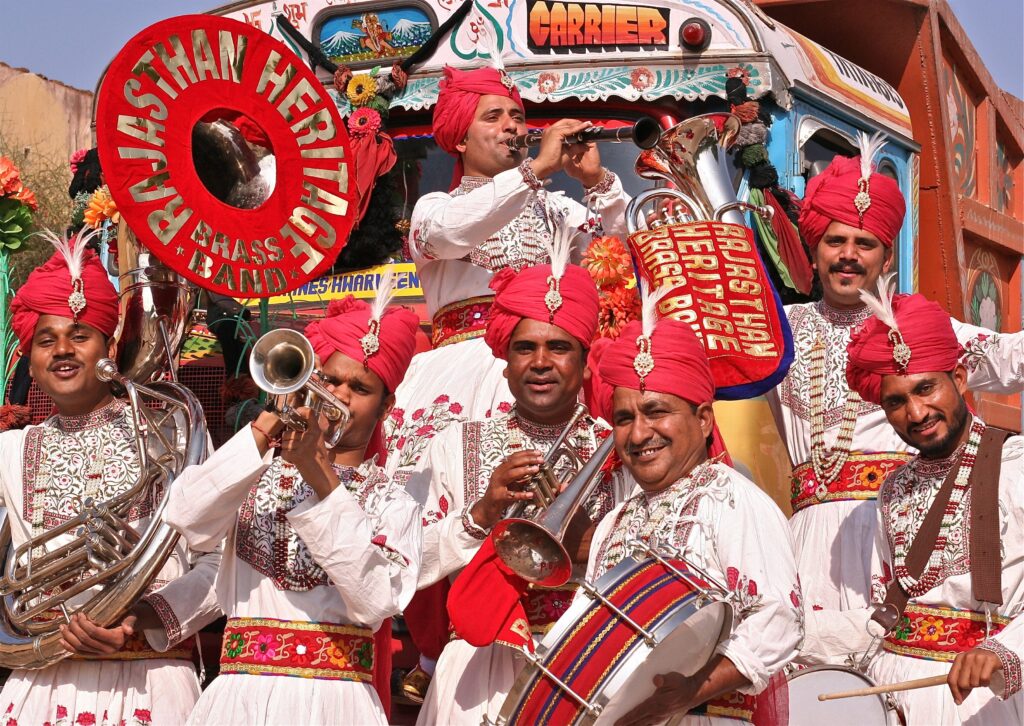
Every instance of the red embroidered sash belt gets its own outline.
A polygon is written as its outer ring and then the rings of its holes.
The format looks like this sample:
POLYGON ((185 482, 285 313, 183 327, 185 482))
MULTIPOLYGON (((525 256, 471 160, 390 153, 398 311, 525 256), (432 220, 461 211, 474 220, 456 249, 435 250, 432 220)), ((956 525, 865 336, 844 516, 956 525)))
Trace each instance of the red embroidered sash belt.
MULTIPOLYGON (((903 616, 897 626, 884 640, 882 649, 899 655, 930 660, 951 662, 960 653, 980 645, 986 638, 986 618, 983 612, 968 610, 922 606, 911 603, 906 608, 903 616)), ((992 614, 989 635, 995 635, 1004 629, 1011 619, 992 614)))
POLYGON ((166 651, 162 652, 154 650, 149 644, 142 631, 133 634, 127 638, 122 649, 114 653, 105 655, 72 655, 71 660, 88 661, 123 661, 157 659, 178 659, 191 660, 196 646, 195 637, 190 637, 182 641, 166 651))
POLYGON ((791 481, 791 504, 794 512, 822 502, 876 499, 879 488, 890 473, 911 459, 911 455, 904 452, 877 452, 871 453, 851 452, 838 477, 827 487, 827 491, 821 491, 811 462, 805 462, 797 466, 793 471, 791 481))
POLYGON ((432 321, 432 344, 435 348, 484 336, 489 312, 495 296, 480 296, 452 303, 439 309, 434 315, 432 321))
POLYGON ((369 628, 338 624, 268 619, 230 618, 225 628, 221 656, 221 673, 232 674, 273 675, 336 680, 371 682, 374 659, 374 634, 369 628))
POLYGON ((733 691, 711 700, 692 710, 688 713, 705 715, 712 717, 735 719, 752 722, 755 705, 755 696, 743 694, 737 691, 733 691))

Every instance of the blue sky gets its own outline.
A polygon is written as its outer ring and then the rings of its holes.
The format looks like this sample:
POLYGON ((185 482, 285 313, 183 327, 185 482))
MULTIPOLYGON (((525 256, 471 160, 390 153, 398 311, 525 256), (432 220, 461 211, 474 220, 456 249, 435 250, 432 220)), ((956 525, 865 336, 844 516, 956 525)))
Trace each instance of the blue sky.
MULTIPOLYGON (((105 67, 119 48, 138 31, 155 21, 171 16, 205 11, 223 4, 212 0, 4 0, 0 20, 0 61, 16 67, 23 67, 76 87, 92 90, 105 67)), ((1019 0, 948 0, 995 80, 1001 87, 1024 98, 1024 3, 1019 0)))

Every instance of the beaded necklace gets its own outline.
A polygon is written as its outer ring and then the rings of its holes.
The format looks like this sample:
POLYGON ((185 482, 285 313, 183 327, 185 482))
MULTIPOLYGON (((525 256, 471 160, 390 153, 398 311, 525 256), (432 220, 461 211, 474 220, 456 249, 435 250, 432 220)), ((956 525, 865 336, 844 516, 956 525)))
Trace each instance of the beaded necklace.
MULTIPOLYGON (((912 597, 918 597, 929 591, 937 584, 942 566, 942 557, 951 527, 968 489, 970 476, 975 463, 979 444, 986 425, 975 417, 971 426, 970 433, 966 446, 960 458, 960 466, 953 484, 949 501, 945 508, 938 536, 929 557, 927 565, 920 578, 915 578, 910 574, 906 561, 910 546, 906 527, 897 527, 893 537, 893 553, 894 575, 906 593, 912 597)), ((910 501, 908 497, 899 507, 895 513, 897 520, 910 516, 910 501)))
MULTIPOLYGON (((840 427, 834 446, 829 450, 825 443, 825 411, 826 347, 820 328, 810 353, 809 373, 810 377, 811 451, 812 464, 818 484, 814 495, 822 502, 828 494, 829 486, 838 479, 850 453, 853 433, 862 401, 858 393, 848 389, 844 404, 840 427)), ((851 326, 861 323, 871 312, 866 308, 850 313, 829 307, 822 300, 817 309, 822 318, 836 325, 851 326)))

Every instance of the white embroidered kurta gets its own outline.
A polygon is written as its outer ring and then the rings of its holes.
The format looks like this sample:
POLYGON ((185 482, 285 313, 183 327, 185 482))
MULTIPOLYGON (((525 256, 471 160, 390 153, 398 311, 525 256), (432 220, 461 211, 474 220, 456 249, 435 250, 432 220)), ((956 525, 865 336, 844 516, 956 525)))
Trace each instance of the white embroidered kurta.
MULTIPOLYGON (((491 474, 508 456, 517 451, 535 449, 546 453, 562 430, 562 426, 542 426, 521 420, 514 412, 484 421, 463 422, 449 427, 432 441, 417 470, 409 480, 408 489, 419 498, 426 487, 424 517, 424 554, 419 586, 424 587, 446 577, 453 577, 470 562, 483 541, 466 528, 469 510, 487 489, 491 474)), ((416 723, 424 726, 435 724, 480 724, 485 715, 493 720, 497 716, 521 666, 521 660, 512 649, 499 644, 478 649, 461 640, 453 640, 445 648, 437 664, 434 677, 416 723)), ((599 444, 596 432, 607 428, 587 416, 577 424, 568 440, 588 459, 599 444)), ((595 522, 615 504, 616 484, 604 481, 586 504, 588 515, 595 522)), ((562 470, 556 461, 556 472, 562 470)))
MULTIPOLYGON (((516 168, 487 179, 467 176, 451 194, 438 192, 425 195, 416 203, 411 220, 410 252, 415 263, 431 317, 447 306, 495 294, 488 286, 494 274, 504 268, 520 269, 549 261, 543 243, 551 237, 544 210, 545 191, 533 192, 516 168)), ((513 400, 503 375, 506 362, 495 358, 481 337, 450 343, 415 356, 396 394, 396 406, 384 429, 389 448, 388 470, 403 481, 424 452, 429 440, 454 421, 478 420, 509 410, 513 400)), ((628 198, 616 176, 598 185, 583 200, 601 215, 605 233, 625 238, 624 213, 628 198)), ((569 209, 565 225, 578 230, 573 239, 573 261, 579 262, 591 238, 586 222, 597 215, 572 199, 562 199, 559 204, 569 209)), ((466 313, 470 318, 459 325, 474 324, 480 331, 486 319, 487 305, 466 313)))
MULTIPOLYGON (((752 684, 739 692, 756 695, 768 685, 769 679, 796 655, 803 632, 802 609, 790 533, 779 507, 749 479, 724 464, 708 461, 697 466, 690 475, 657 494, 638 492, 612 511, 597 526, 587 571, 587 580, 593 583, 627 556, 629 539, 666 544, 681 552, 682 558, 705 570, 733 596, 735 616, 732 633, 716 647, 716 652, 728 658, 752 684)), ((731 719, 691 714, 682 719, 682 725, 736 723, 731 719)))
MULTIPOLYGON (((227 617, 353 625, 377 630, 384 619, 400 612, 416 590, 422 540, 419 507, 400 487, 393 486, 381 468, 371 462, 338 470, 342 483, 322 502, 293 467, 269 453, 261 458, 250 427, 244 427, 203 465, 187 469, 177 481, 164 517, 197 550, 211 549, 227 535, 216 591, 227 617)), ((234 673, 217 677, 201 698, 189 720, 192 724, 382 724, 386 722, 378 696, 369 682, 234 673)))
MULTIPOLYGON (((993 618, 1013 619, 1002 631, 986 640, 983 635, 984 617, 979 618, 982 637, 959 635, 944 616, 950 608, 984 613, 984 605, 973 598, 968 550, 970 499, 969 490, 955 516, 943 555, 938 584, 921 596, 911 599, 908 608, 933 608, 903 618, 890 639, 891 650, 878 650, 867 673, 879 684, 947 674, 952 663, 902 654, 916 641, 929 648, 956 652, 980 645, 999 655, 1007 687, 1007 700, 1001 702, 989 688, 974 689, 959 707, 946 686, 893 693, 909 724, 938 724, 980 726, 1024 723, 1024 694, 1021 690, 1021 660, 1024 656, 1024 528, 1024 437, 1013 436, 1004 443, 998 498, 1002 556, 1001 571, 1002 605, 991 609, 993 618)), ((948 459, 932 461, 917 458, 891 476, 884 484, 880 496, 878 535, 874 540, 872 601, 880 605, 893 571, 892 534, 899 529, 908 533, 911 543, 959 452, 948 459)), ((869 647, 868 622, 872 609, 865 608, 839 613, 834 612, 807 613, 807 633, 804 651, 823 662, 851 649, 864 653, 869 647)))
MULTIPOLYGON (((106 500, 133 487, 140 474, 131 409, 118 399, 87 416, 69 417, 53 416, 41 425, 0 433, 0 498, 7 509, 14 547, 78 515, 85 497, 106 500)), ((199 697, 199 682, 190 656, 183 657, 128 660, 64 660, 43 670, 14 670, 0 695, 0 710, 5 724, 106 724, 135 723, 181 724, 199 697)), ((179 542, 145 596, 165 627, 141 631, 151 649, 163 652, 170 650, 220 615, 213 587, 220 553, 201 556, 192 569, 184 542, 179 542)), ((152 518, 153 500, 131 509, 128 520, 141 533, 152 518)), ((68 542, 72 537, 65 534, 50 545, 51 550, 68 542)), ((70 603, 84 602, 89 593, 84 593, 70 603)))
MULTIPOLYGON (((824 347, 824 443, 829 450, 836 444, 849 389, 846 381, 847 347, 853 331, 870 313, 866 308, 856 312, 839 311, 821 302, 786 306, 794 341, 794 361, 784 381, 767 396, 793 467, 811 460, 812 378, 812 350, 820 339, 824 347)), ((821 502, 797 511, 790 520, 805 606, 810 609, 841 609, 865 607, 869 597, 870 548, 865 545, 873 536, 876 511, 874 499, 821 502)), ((975 390, 1008 393, 1024 389, 1024 333, 998 334, 953 320, 954 330, 964 350, 962 360, 969 372, 969 386, 975 390)), ((854 452, 908 452, 908 447, 895 433, 879 407, 859 400, 850 448, 854 452)), ((866 466, 861 475, 872 476, 873 470, 866 466)))

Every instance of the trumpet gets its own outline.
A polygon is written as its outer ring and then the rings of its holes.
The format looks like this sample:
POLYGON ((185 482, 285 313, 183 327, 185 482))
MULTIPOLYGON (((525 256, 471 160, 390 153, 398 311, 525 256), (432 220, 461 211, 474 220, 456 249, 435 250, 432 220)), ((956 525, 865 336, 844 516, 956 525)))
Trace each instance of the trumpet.
POLYGON ((584 463, 579 453, 571 446, 565 443, 569 433, 574 429, 580 418, 587 413, 587 407, 578 403, 569 421, 546 454, 537 474, 531 477, 527 488, 534 493, 534 500, 518 501, 509 507, 505 514, 506 518, 519 518, 525 515, 527 509, 535 505, 545 509, 551 504, 565 485, 570 481, 572 476, 584 463), (560 479, 555 472, 555 465, 565 457, 572 465, 570 472, 560 479))
POLYGON ((593 491, 601 476, 601 468, 614 448, 614 439, 610 434, 574 475, 559 497, 533 520, 521 518, 506 518, 497 523, 492 531, 491 536, 496 552, 501 560, 515 573, 529 582, 545 587, 557 587, 566 583, 572 576, 572 560, 564 544, 570 524, 580 507, 593 491))
MULTIPOLYGON (((642 149, 650 149, 657 145, 661 135, 661 128, 656 120, 648 116, 642 116, 631 126, 615 128, 609 128, 601 126, 593 126, 576 134, 564 138, 564 145, 570 145, 598 141, 607 141, 619 143, 629 141, 642 149)), ((513 151, 538 146, 541 140, 542 131, 533 131, 525 134, 518 135, 507 140, 506 145, 513 151)))
POLYGON ((293 430, 306 431, 307 423, 297 412, 291 402, 291 394, 301 394, 299 406, 308 406, 315 415, 323 415, 330 423, 324 444, 331 449, 339 442, 351 417, 348 407, 326 387, 323 375, 315 366, 315 358, 312 345, 304 335, 291 329, 278 329, 266 333, 257 340, 250 354, 250 371, 255 384, 273 397, 272 405, 285 425, 293 430))

